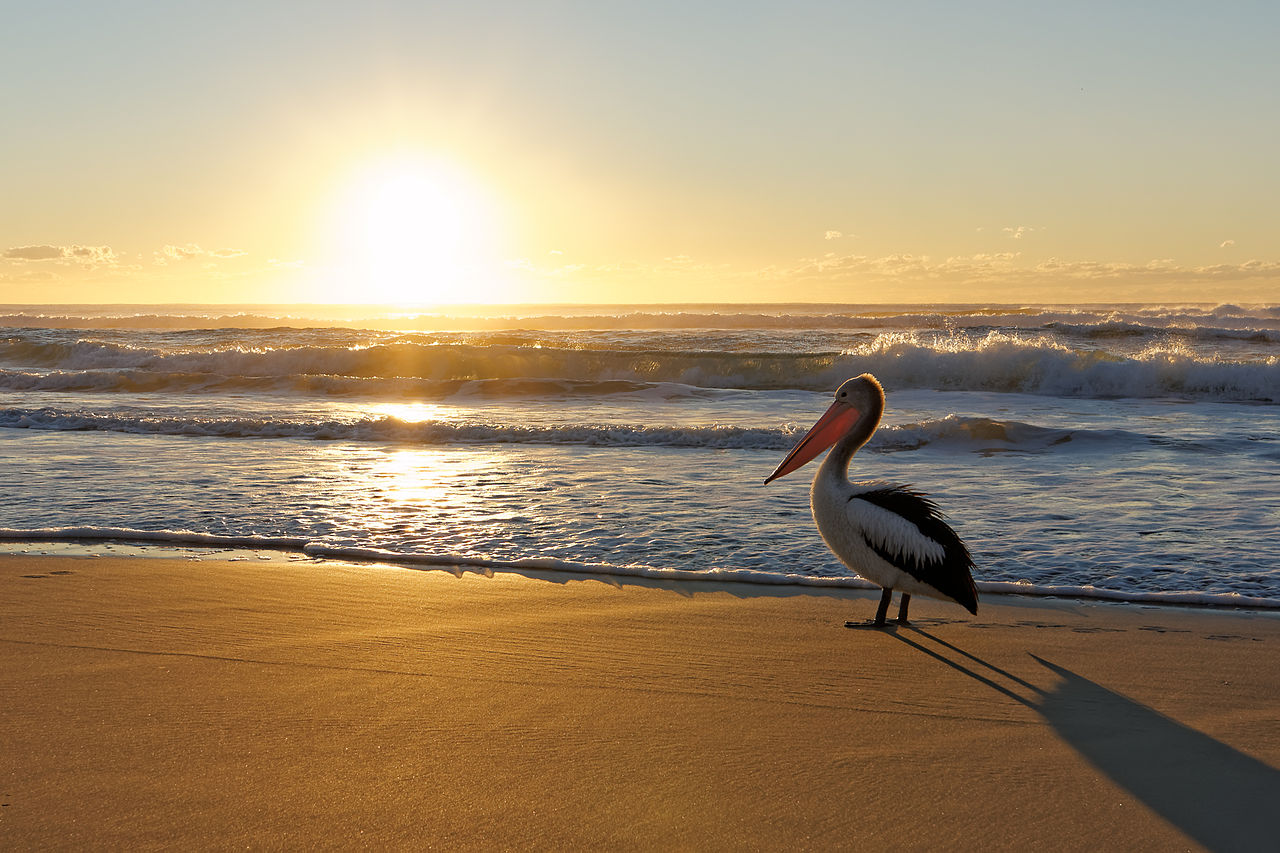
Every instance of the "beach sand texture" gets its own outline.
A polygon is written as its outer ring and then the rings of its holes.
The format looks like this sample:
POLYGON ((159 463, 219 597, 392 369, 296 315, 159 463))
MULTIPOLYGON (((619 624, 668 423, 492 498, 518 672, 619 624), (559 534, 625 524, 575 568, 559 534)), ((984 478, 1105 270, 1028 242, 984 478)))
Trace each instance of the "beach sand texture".
POLYGON ((463 574, 338 563, 0 556, 0 756, 0 848, 252 847, 742 849, 1276 849, 1280 825, 1280 619, 1268 615, 988 597, 974 619, 956 607, 919 598, 913 626, 884 632, 845 628, 845 620, 871 617, 875 594, 753 585, 659 582, 569 575, 463 574))

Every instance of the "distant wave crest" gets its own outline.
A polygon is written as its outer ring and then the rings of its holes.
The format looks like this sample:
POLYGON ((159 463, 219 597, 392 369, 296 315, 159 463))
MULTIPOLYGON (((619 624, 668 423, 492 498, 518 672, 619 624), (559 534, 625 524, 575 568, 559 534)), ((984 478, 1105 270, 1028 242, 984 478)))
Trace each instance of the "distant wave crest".
POLYGON ((779 329, 1010 328, 1124 326, 1146 333, 1175 329, 1191 332, 1280 330, 1280 306, 1217 304, 1040 306, 1005 306, 979 307, 959 305, 727 304, 721 305, 617 306, 594 305, 562 306, 513 305, 455 309, 449 312, 421 312, 354 306, 200 306, 126 308, 119 306, 0 306, 0 327, 62 329, 261 329, 277 327, 371 329, 408 331, 527 329, 558 330, 707 329, 779 329))
POLYGON ((925 334, 908 331, 877 334, 841 352, 745 352, 554 347, 422 341, 412 336, 374 344, 196 348, 174 351, 102 341, 51 341, 18 336, 0 339, 0 389, 31 391, 244 391, 383 399, 440 399, 460 393, 490 396, 591 395, 637 391, 661 382, 710 389, 829 391, 851 375, 871 371, 890 389, 908 388, 965 391, 1012 392, 1071 397, 1166 397, 1274 403, 1280 401, 1280 355, 1249 361, 1232 361, 1199 354, 1177 342, 1157 341, 1126 357, 1100 349, 1072 348, 1048 333, 925 334))

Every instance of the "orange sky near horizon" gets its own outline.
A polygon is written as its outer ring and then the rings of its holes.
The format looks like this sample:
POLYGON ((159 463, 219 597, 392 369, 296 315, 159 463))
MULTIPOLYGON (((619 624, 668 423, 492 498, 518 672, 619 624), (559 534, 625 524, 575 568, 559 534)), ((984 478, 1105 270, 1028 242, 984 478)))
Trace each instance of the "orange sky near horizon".
POLYGON ((19 84, 0 92, 0 110, 17 119, 0 139, 0 303, 324 303, 957 302, 1280 301, 1280 172, 1274 166, 1280 60, 1270 45, 1280 11, 1257 3, 1197 9, 1134 2, 1037 9, 1007 3, 882 5, 807 1, 786 8, 754 3, 561 5, 482 1, 462 7, 386 2, 366 10, 234 2, 205 11, 142 3, 109 10, 90 3, 54 3, 23 11, 0 37, 0 71, 19 84))

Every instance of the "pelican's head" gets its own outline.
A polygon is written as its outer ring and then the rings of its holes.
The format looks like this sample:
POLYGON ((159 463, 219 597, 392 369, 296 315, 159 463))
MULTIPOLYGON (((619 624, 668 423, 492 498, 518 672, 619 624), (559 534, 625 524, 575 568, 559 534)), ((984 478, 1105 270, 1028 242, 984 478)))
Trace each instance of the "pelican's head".
POLYGON ((884 392, 881 384, 871 373, 864 373, 842 383, 835 393, 835 402, 842 402, 846 405, 852 406, 862 412, 866 412, 876 409, 882 409, 884 402, 884 392))
POLYGON ((868 372, 846 381, 836 390, 834 402, 784 459, 778 467, 766 480, 766 484, 799 468, 833 445, 859 425, 870 419, 872 431, 884 407, 884 391, 878 380, 868 372))

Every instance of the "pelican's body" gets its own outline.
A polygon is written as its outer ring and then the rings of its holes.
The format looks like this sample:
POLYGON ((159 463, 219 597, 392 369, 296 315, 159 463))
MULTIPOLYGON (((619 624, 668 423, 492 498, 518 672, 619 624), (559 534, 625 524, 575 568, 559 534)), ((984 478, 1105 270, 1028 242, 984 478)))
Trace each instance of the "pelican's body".
POLYGON ((882 625, 894 589, 903 593, 897 621, 906 622, 910 594, 955 601, 976 615, 977 595, 971 574, 973 563, 966 546, 943 519, 935 503, 911 488, 878 482, 850 482, 846 473, 852 456, 873 435, 884 409, 884 393, 878 381, 868 373, 843 383, 832 406, 781 463, 766 483, 798 468, 834 444, 815 477, 811 491, 811 506, 815 522, 826 544, 846 566, 884 589, 875 624, 882 625))

